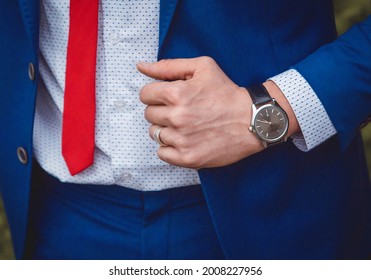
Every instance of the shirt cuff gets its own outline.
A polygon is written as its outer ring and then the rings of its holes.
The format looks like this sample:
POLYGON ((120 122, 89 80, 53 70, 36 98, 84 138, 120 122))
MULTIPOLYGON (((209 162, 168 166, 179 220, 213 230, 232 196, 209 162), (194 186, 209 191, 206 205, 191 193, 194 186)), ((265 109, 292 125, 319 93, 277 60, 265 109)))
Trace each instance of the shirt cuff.
POLYGON ((296 147, 301 150, 306 152, 311 150, 324 142, 331 137, 336 134, 336 130, 331 121, 324 107, 314 91, 302 75, 294 69, 291 69, 269 79, 275 83, 281 90, 290 104, 298 121, 301 131, 302 132, 291 136, 296 147))

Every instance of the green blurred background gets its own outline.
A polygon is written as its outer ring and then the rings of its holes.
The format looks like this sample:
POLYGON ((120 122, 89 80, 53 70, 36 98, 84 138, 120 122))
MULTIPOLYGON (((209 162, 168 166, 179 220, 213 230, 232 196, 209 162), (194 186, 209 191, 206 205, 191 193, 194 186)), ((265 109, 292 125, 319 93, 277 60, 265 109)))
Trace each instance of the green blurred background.
MULTIPOLYGON (((336 17, 336 22, 339 34, 345 32, 349 27, 355 23, 360 21, 368 16, 371 12, 371 0, 334 0, 335 9, 336 17)), ((10 259, 14 259, 14 256, 11 244, 11 239, 5 215, 3 209, 2 202, 0 198, 0 260, 10 259)), ((369 172, 371 176, 371 124, 364 128, 363 128, 362 132, 366 149, 366 155, 368 162, 369 172)))

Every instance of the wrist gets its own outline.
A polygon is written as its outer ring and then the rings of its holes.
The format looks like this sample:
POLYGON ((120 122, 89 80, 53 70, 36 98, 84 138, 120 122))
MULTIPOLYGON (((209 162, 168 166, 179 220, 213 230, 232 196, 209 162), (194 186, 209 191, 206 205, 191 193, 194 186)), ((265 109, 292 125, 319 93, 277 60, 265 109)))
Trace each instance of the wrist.
POLYGON ((290 104, 280 89, 274 82, 269 80, 269 81, 264 82, 263 84, 272 98, 274 98, 286 113, 289 120, 289 125, 287 135, 289 137, 294 134, 300 132, 300 128, 296 117, 292 108, 290 104))

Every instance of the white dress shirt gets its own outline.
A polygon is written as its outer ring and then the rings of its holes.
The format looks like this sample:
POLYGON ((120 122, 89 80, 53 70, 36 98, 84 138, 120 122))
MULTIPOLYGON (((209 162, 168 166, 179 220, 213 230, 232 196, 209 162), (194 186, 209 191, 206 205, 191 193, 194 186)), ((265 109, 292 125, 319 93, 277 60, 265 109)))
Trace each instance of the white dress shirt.
MULTIPOLYGON (((139 99, 139 90, 152 80, 136 71, 136 64, 141 61, 152 62, 157 60, 159 29, 159 0, 106 0, 100 1, 99 12, 98 47, 96 81, 96 144, 94 164, 84 171, 74 176, 69 173, 61 153, 61 138, 63 105, 69 20, 69 0, 41 0, 40 17, 40 53, 39 58, 41 79, 38 90, 34 129, 34 151, 35 157, 45 171, 64 182, 107 185, 114 184, 144 191, 159 190, 196 184, 200 183, 197 171, 173 166, 159 160, 156 153, 158 146, 148 135, 149 124, 144 118, 144 106, 139 99)), ((299 115, 303 107, 311 106, 313 113, 297 117, 304 137, 298 136, 296 142, 302 150, 308 150, 326 140, 330 133, 323 137, 321 132, 317 132, 317 128, 306 124, 316 115, 321 120, 325 120, 324 131, 334 130, 330 120, 314 92, 298 72, 292 70, 272 79, 284 92, 295 112, 299 115), (295 91, 286 84, 295 84, 295 91)))

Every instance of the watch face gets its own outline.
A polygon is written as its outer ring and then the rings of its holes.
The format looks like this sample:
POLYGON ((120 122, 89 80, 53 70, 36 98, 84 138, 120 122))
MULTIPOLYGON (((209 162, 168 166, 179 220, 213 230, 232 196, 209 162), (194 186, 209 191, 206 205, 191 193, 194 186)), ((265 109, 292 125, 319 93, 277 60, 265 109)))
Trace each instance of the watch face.
POLYGON ((254 122, 255 131, 259 137, 268 142, 274 142, 279 140, 286 134, 288 127, 288 119, 286 114, 280 107, 273 105, 269 104, 261 107, 258 110, 255 117, 254 122))

